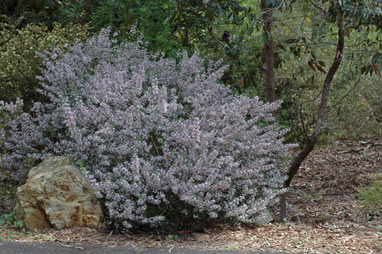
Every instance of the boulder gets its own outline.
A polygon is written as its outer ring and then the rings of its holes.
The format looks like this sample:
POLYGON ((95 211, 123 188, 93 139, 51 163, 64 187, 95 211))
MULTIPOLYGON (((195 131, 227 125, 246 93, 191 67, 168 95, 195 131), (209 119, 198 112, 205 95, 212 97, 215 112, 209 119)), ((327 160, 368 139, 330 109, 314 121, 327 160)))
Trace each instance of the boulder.
POLYGON ((103 220, 104 218, 100 204, 87 180, 80 170, 70 158, 64 157, 52 157, 45 160, 37 166, 31 169, 28 175, 27 182, 23 185, 17 188, 15 215, 18 220, 23 220, 27 229, 34 229, 53 228, 58 229, 76 227, 86 227, 99 228, 103 227, 103 220))
POLYGON ((262 212, 257 216, 255 218, 254 224, 259 225, 257 226, 262 226, 268 224, 273 221, 273 218, 271 214, 268 210, 265 210, 262 212))

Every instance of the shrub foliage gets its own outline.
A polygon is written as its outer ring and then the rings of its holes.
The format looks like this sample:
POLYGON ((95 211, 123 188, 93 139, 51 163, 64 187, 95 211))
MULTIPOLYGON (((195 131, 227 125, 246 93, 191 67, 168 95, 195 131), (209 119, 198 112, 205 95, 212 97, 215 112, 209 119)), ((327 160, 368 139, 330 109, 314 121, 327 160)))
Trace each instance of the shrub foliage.
POLYGON ((65 28, 56 23, 50 31, 45 25, 35 25, 31 24, 22 29, 16 29, 16 25, 12 23, 8 18, 5 22, 0 22, 0 99, 8 102, 16 100, 16 96, 22 98, 27 108, 31 107, 33 101, 40 101, 41 97, 36 91, 39 86, 39 82, 35 77, 41 74, 42 62, 41 58, 36 55, 36 52, 54 49, 56 47, 62 47, 68 43, 70 44, 77 40, 85 41, 89 36, 89 27, 86 25, 77 25, 69 24, 65 28))
POLYGON ((381 211, 382 205, 382 181, 381 179, 377 179, 372 182, 370 186, 365 186, 361 187, 357 190, 358 192, 359 198, 361 199, 362 205, 363 210, 368 213, 371 218, 368 219, 373 219, 373 217, 377 217, 382 215, 381 211))
POLYGON ((15 176, 20 180, 31 166, 51 155, 67 155, 76 160, 83 169, 103 204, 112 226, 121 229, 142 226, 183 226, 192 221, 202 221, 206 219, 232 219, 243 222, 253 222, 254 218, 272 204, 283 190, 282 186, 284 179, 280 169, 287 163, 286 156, 290 145, 283 144, 283 136, 286 131, 279 128, 272 114, 279 107, 279 103, 261 103, 257 97, 251 98, 236 94, 218 82, 227 67, 213 62, 206 68, 197 53, 190 57, 185 53, 179 63, 147 52, 136 43, 117 44, 108 38, 110 32, 106 29, 83 45, 79 43, 63 51, 58 48, 54 51, 41 54, 44 60, 45 70, 40 78, 43 88, 40 92, 50 99, 48 104, 35 103, 31 113, 21 112, 22 101, 1 104, 0 148, 2 152, 0 167, 17 170, 15 176))

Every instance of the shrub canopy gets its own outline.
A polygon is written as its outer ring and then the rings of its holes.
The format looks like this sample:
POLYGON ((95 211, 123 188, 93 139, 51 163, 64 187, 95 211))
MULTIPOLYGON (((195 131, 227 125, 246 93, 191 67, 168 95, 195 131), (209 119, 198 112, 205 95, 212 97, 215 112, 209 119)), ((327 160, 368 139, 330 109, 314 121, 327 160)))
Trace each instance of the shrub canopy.
POLYGON ((206 69, 198 53, 190 57, 184 54, 180 63, 150 54, 135 43, 115 44, 109 37, 109 30, 105 29, 96 37, 90 39, 84 44, 79 43, 63 51, 58 48, 54 51, 41 54, 44 60, 45 70, 40 78, 43 88, 40 92, 50 99, 48 104, 35 103, 30 114, 21 111, 22 101, 1 104, 0 148, 2 152, 0 160, 0 167, 17 170, 15 176, 20 180, 32 165, 51 155, 66 155, 72 157, 83 168, 97 195, 103 202, 110 223, 113 227, 124 229, 145 225, 152 227, 162 226, 181 227, 192 221, 202 221, 208 219, 231 219, 251 223, 256 216, 276 201, 278 195, 283 191, 282 186, 285 179, 280 170, 285 166, 288 148, 292 145, 284 145, 282 137, 286 131, 279 128, 272 114, 281 103, 261 103, 257 97, 251 98, 235 94, 228 88, 218 83, 226 68, 219 63, 210 63, 206 69))

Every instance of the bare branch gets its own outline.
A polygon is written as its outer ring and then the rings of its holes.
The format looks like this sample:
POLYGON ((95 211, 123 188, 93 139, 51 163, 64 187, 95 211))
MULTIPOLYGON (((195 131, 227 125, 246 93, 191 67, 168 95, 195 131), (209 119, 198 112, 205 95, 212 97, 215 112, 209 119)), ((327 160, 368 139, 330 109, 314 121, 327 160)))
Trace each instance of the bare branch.
POLYGON ((312 0, 309 0, 314 7, 318 9, 323 13, 326 15, 327 13, 327 11, 325 10, 320 6, 312 0))
POLYGON ((219 39, 213 31, 212 28, 209 28, 208 31, 211 36, 224 48, 226 48, 225 44, 219 39))

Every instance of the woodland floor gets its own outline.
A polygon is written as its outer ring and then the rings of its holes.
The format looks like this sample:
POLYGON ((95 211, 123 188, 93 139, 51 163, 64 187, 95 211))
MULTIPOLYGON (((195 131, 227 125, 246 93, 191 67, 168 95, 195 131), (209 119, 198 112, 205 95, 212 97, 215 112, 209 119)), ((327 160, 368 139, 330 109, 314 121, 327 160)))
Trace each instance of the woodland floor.
MULTIPOLYGON (((278 214, 274 214, 275 222, 266 226, 258 227, 245 225, 235 228, 220 226, 205 229, 202 233, 188 232, 178 232, 174 235, 142 234, 129 234, 121 235, 84 228, 58 231, 53 230, 29 232, 8 226, 0 226, 0 239, 14 241, 57 242, 66 245, 85 243, 90 244, 99 244, 112 246, 125 245, 140 249, 155 247, 199 249, 232 250, 240 249, 257 250, 269 250, 290 253, 382 253, 382 216, 372 218, 362 211, 360 202, 357 198, 356 188, 370 183, 376 177, 382 178, 382 139, 363 141, 341 141, 329 146, 313 151, 302 166, 298 175, 292 183, 292 188, 287 200, 296 210, 289 210, 290 222, 286 223, 280 223, 278 214)), ((0 194, 0 215, 8 207, 12 205, 10 186, 0 194)))

